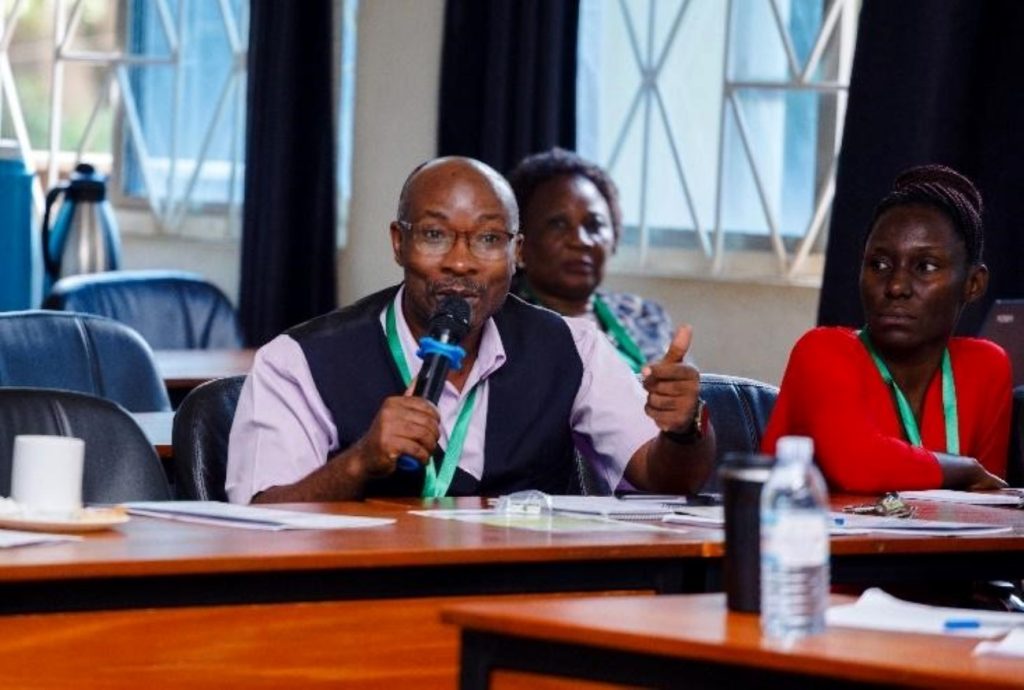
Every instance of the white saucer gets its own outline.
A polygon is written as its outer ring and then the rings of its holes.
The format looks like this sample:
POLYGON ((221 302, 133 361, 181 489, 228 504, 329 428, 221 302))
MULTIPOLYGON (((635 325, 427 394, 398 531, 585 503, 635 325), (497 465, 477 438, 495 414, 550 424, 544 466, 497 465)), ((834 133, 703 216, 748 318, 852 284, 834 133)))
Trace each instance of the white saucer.
POLYGON ((115 508, 85 507, 72 515, 64 516, 52 513, 34 513, 23 510, 16 513, 0 513, 0 528, 5 528, 18 530, 69 533, 77 533, 104 530, 126 522, 131 518, 121 509, 115 508))

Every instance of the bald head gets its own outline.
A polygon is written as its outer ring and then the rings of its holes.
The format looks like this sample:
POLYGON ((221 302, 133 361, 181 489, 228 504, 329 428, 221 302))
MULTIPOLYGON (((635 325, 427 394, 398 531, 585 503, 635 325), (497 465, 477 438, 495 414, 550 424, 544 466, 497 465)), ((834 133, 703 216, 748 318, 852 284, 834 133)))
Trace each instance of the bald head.
POLYGON ((439 185, 456 185, 467 181, 482 182, 489 188, 495 197, 506 210, 508 231, 515 233, 519 228, 519 211, 511 188, 505 178, 489 166, 477 160, 465 157, 452 156, 432 159, 421 164, 412 171, 403 184, 398 203, 397 216, 398 221, 411 222, 410 213, 417 197, 424 189, 435 188, 439 185))

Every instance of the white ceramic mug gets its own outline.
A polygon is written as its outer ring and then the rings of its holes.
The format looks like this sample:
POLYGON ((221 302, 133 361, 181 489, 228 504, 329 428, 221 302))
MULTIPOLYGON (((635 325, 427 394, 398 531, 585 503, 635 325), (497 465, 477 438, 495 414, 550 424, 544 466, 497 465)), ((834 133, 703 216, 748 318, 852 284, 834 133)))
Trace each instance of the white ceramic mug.
POLYGON ((58 436, 20 435, 15 437, 12 463, 11 498, 23 506, 32 510, 52 512, 72 512, 82 507, 82 484, 84 461, 84 441, 77 438, 58 436))

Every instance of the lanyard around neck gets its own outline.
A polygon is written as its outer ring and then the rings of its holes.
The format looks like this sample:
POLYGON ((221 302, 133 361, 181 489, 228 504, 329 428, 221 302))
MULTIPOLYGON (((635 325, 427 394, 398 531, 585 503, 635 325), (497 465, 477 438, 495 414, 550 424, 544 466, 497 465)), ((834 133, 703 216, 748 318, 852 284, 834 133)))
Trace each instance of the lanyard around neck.
MULTIPOLYGON (((469 423, 475 404, 478 388, 474 386, 460 408, 441 465, 440 473, 436 469, 432 459, 426 463, 422 496, 426 498, 437 498, 445 496, 449 488, 459 462, 468 431, 469 423)), ((387 341, 391 355, 401 375, 404 384, 407 388, 412 379, 398 335, 394 301, 389 301, 385 319, 387 341)))
MULTIPOLYGON (((894 380, 887 366, 878 354, 871 342, 866 327, 859 332, 859 339, 864 343, 885 383, 890 386, 893 391, 902 425, 906 435, 911 444, 919 447, 923 445, 918 425, 908 400, 894 380)), ((949 350, 945 347, 941 364, 943 409, 947 454, 960 455, 957 402, 949 350)))
POLYGON ((646 359, 639 347, 609 307, 599 295, 593 294, 593 306, 595 315, 604 330, 609 333, 617 350, 630 367, 634 373, 638 373, 646 363, 646 359))

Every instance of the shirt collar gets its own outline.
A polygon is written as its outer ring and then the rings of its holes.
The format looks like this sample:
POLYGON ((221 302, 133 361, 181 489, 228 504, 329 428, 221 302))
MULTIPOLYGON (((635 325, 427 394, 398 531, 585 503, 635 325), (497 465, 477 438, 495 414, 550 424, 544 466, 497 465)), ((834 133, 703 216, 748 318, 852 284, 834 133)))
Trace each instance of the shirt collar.
MULTIPOLYGON (((477 358, 463 391, 468 391, 479 381, 485 379, 502 366, 507 358, 499 332, 493 318, 489 318, 484 324, 477 358)), ((405 287, 404 282, 394 297, 393 306, 396 317, 396 326, 404 356, 410 372, 414 379, 423 362, 416 354, 418 345, 404 316, 402 303, 405 287)), ((385 317, 383 311, 380 318, 383 325, 385 317)))

